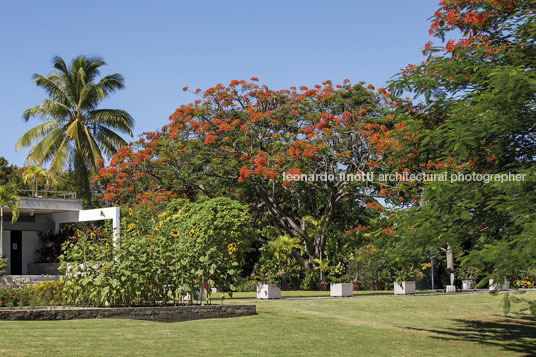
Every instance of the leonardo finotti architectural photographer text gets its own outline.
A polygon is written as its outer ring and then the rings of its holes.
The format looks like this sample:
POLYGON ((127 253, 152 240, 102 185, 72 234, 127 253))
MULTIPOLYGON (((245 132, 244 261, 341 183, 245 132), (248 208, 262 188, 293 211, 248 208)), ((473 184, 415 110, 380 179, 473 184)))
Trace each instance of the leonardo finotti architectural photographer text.
POLYGON ((311 182, 330 181, 383 182, 406 181, 431 182, 436 181, 441 181, 454 183, 457 182, 482 182, 486 183, 495 182, 505 182, 524 181, 526 174, 506 173, 498 174, 464 173, 450 173, 446 172, 440 173, 404 173, 376 174, 373 172, 365 172, 354 174, 341 173, 337 175, 325 173, 315 174, 305 174, 303 173, 295 174, 283 172, 283 181, 294 181, 311 182))

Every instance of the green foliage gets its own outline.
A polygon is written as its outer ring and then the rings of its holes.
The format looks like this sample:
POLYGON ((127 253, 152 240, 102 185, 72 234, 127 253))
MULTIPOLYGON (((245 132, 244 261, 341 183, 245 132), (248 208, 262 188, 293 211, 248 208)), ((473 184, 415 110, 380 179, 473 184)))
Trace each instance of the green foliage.
POLYGON ((31 296, 30 300, 40 305, 55 305, 60 304, 64 301, 63 294, 63 282, 59 281, 51 281, 47 282, 42 282, 35 285, 32 285, 27 288, 31 296))
POLYGON ((19 214, 19 199, 17 195, 16 187, 12 184, 8 184, 0 186, 0 216, 3 217, 3 206, 7 206, 11 209, 12 213, 12 223, 18 220, 19 214))
POLYGON ((11 289, 0 288, 0 307, 12 307, 17 305, 20 306, 28 305, 32 298, 30 290, 26 287, 19 287, 11 289))
POLYGON ((0 275, 1 275, 6 272, 7 260, 9 259, 0 257, 0 275))
POLYGON ((286 282, 289 275, 289 268, 295 260, 292 255, 293 251, 297 251, 302 255, 304 250, 300 239, 295 237, 290 237, 286 235, 276 237, 276 239, 267 243, 260 249, 261 253, 261 256, 255 270, 256 270, 256 275, 262 282, 273 283, 286 282))
POLYGON ((304 278, 301 282, 300 288, 303 290, 316 290, 317 288, 316 284, 320 282, 320 276, 318 271, 316 270, 312 270, 307 272, 306 273, 304 278))
POLYGON ((391 88, 397 93, 412 92, 419 102, 407 108, 400 108, 399 116, 406 126, 407 131, 399 137, 405 143, 403 136, 411 133, 411 145, 407 145, 408 150, 384 158, 395 160, 412 154, 412 160, 405 160, 405 168, 411 172, 494 175, 519 175, 522 180, 515 181, 479 180, 436 181, 417 185, 420 193, 418 206, 396 213, 397 249, 400 255, 417 257, 426 255, 430 247, 436 257, 444 254, 444 249, 449 245, 462 267, 472 266, 481 271, 485 278, 492 277, 499 281, 517 276, 531 267, 536 259, 536 213, 533 206, 536 201, 536 150, 534 118, 536 83, 536 47, 534 25, 536 18, 533 1, 521 1, 491 9, 491 2, 452 1, 442 3, 443 7, 433 16, 440 17, 455 14, 458 19, 437 19, 433 25, 437 36, 442 38, 451 31, 461 30, 462 38, 450 40, 445 48, 432 47, 423 63, 408 69, 391 83, 391 88), (461 20, 468 11, 477 11, 487 18, 484 23, 476 25, 461 20))
POLYGON ((13 183, 15 184, 19 183, 20 179, 21 178, 16 175, 17 168, 13 165, 9 165, 8 161, 3 157, 0 157, 0 185, 5 185, 9 183, 13 183))
POLYGON ((23 183, 27 184, 31 183, 33 187, 33 195, 37 197, 38 195, 38 185, 41 180, 45 180, 45 190, 48 190, 50 183, 57 184, 58 182, 58 176, 56 172, 46 170, 45 168, 38 166, 29 166, 23 171, 22 176, 23 183))
POLYGON ((408 265, 410 266, 405 266, 401 268, 395 269, 393 276, 394 281, 400 284, 405 281, 413 281, 422 279, 423 275, 423 274, 420 270, 415 268, 414 265, 408 265))
POLYGON ((473 266, 468 266, 466 267, 462 267, 462 268, 458 270, 456 275, 458 279, 463 280, 475 280, 480 276, 483 274, 475 267, 473 266))
POLYGON ((16 188, 14 184, 10 183, 5 185, 0 186, 0 259, 4 257, 3 250, 3 232, 4 210, 4 206, 10 207, 11 211, 11 220, 13 224, 19 217, 19 197, 18 199, 16 188))
POLYGON ((536 300, 519 297, 519 295, 525 294, 525 291, 514 291, 513 293, 507 292, 501 293, 503 296, 501 300, 500 307, 502 308, 504 316, 507 316, 510 312, 513 304, 521 304, 522 308, 519 310, 523 312, 528 311, 532 316, 532 317, 536 319, 536 300))
POLYGON ((113 245, 110 232, 99 239, 92 233, 86 234, 80 231, 78 241, 65 243, 64 252, 60 260, 67 273, 64 279, 64 291, 68 302, 77 305, 150 305, 185 302, 187 296, 199 297, 201 289, 207 289, 206 299, 210 294, 210 288, 215 287, 233 293, 239 273, 241 257, 248 248, 252 230, 247 208, 228 198, 207 199, 200 203, 192 203, 184 200, 172 202, 157 222, 145 216, 138 216, 138 211, 131 211, 125 220, 120 239, 113 245))
POLYGON ((36 263, 55 263, 59 262, 58 258, 62 253, 62 245, 65 241, 67 237, 64 231, 59 234, 56 234, 50 230, 45 232, 39 232, 39 245, 36 251, 36 263))

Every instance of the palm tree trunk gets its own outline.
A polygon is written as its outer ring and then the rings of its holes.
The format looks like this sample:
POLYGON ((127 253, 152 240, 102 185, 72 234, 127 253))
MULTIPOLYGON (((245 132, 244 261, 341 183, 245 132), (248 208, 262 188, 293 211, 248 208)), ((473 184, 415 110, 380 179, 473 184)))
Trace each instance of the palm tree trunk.
POLYGON ((91 209, 92 208, 92 193, 90 187, 90 185, 88 175, 87 174, 86 179, 83 180, 83 192, 87 202, 87 208, 91 209))

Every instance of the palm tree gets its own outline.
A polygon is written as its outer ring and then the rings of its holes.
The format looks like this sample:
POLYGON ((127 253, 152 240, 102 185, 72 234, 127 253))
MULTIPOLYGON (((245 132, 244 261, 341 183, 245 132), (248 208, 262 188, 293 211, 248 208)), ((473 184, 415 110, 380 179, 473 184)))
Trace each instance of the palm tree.
POLYGON ((54 70, 47 77, 37 74, 33 76, 35 83, 46 91, 49 97, 39 105, 24 111, 23 117, 26 122, 32 117, 39 117, 48 120, 31 129, 21 136, 16 145, 17 151, 38 141, 28 153, 27 161, 40 166, 50 161, 49 171, 59 175, 64 169, 73 169, 75 176, 76 185, 91 207, 90 176, 95 173, 102 164, 103 154, 109 158, 122 146, 126 145, 125 141, 116 131, 132 136, 134 120, 126 111, 117 109, 98 109, 99 103, 115 91, 124 88, 124 80, 121 74, 109 74, 95 81, 100 74, 99 68, 106 64, 101 58, 80 56, 73 59, 69 67, 60 56, 53 57, 54 70))
POLYGON ((57 183, 57 176, 53 172, 49 171, 42 167, 36 166, 30 166, 26 168, 22 175, 23 183, 28 184, 31 180, 34 186, 33 189, 33 196, 37 197, 38 193, 38 181, 41 177, 45 179, 45 190, 47 189, 50 183, 57 183))
POLYGON ((12 214, 12 224, 17 220, 19 216, 19 212, 18 208, 19 204, 19 199, 16 193, 16 189, 14 185, 2 185, 0 188, 0 259, 4 258, 3 257, 3 218, 4 206, 10 207, 12 214))

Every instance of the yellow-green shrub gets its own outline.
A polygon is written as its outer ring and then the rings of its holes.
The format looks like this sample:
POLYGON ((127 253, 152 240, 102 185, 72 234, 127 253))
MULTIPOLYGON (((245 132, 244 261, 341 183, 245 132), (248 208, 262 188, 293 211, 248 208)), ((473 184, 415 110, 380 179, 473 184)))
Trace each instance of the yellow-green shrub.
POLYGON ((63 286, 63 281, 49 281, 47 282, 42 282, 35 285, 29 286, 28 289, 32 297, 37 304, 61 304, 63 301, 63 296, 62 292, 63 286))

